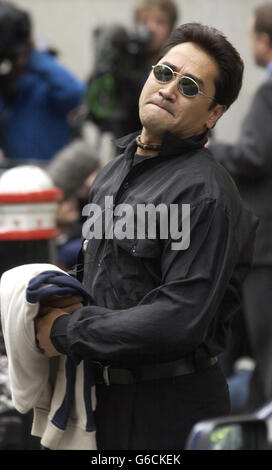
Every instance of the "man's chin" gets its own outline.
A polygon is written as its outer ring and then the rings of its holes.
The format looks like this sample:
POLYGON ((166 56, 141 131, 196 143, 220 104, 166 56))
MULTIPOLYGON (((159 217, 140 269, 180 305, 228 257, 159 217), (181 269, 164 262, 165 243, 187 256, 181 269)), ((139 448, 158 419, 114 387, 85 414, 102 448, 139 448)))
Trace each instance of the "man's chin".
POLYGON ((150 129, 154 131, 159 134, 163 134, 168 130, 167 121, 166 119, 162 119, 161 115, 162 114, 158 113, 159 108, 154 106, 154 111, 152 112, 140 114, 140 119, 142 124, 146 129, 150 129))
POLYGON ((159 122, 157 122, 153 119, 143 119, 142 122, 143 127, 148 131, 153 134, 159 135, 157 136, 164 135, 166 131, 167 132, 168 129, 159 122))

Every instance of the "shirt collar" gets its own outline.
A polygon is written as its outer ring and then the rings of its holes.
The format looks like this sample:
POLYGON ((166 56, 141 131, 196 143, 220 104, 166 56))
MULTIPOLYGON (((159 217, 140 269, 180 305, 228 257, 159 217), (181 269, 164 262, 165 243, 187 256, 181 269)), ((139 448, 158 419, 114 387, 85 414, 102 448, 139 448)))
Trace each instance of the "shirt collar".
MULTIPOLYGON (((198 149, 202 147, 206 144, 207 140, 207 132, 197 136, 193 136, 188 139, 182 139, 175 135, 167 131, 164 136, 162 144, 160 150, 156 156, 176 156, 185 152, 198 149)), ((131 154, 130 150, 136 151, 136 138, 142 131, 137 131, 120 138, 116 140, 116 144, 119 149, 124 150, 124 148, 128 158, 131 154)))

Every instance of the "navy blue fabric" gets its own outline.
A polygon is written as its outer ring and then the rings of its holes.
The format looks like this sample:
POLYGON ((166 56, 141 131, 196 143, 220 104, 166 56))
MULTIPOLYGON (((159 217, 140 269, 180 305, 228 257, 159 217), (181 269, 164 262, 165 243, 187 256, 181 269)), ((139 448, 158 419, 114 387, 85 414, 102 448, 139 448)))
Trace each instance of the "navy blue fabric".
POLYGON ((87 360, 84 360, 84 400, 86 412, 87 420, 86 427, 86 431, 93 431, 95 428, 94 418, 92 410, 92 405, 90 391, 90 383, 94 384, 94 378, 92 366, 91 362, 87 360))
POLYGON ((60 264, 67 267, 71 267, 71 268, 77 264, 78 254, 81 248, 82 244, 82 239, 80 238, 75 238, 58 247, 58 260, 60 264))
POLYGON ((73 403, 74 399, 75 388, 76 368, 72 360, 67 356, 66 365, 66 394, 62 403, 60 407, 56 412, 51 421, 57 427, 63 430, 67 429, 66 428, 70 413, 71 407, 73 403))
MULTIPOLYGON (((62 296, 67 294, 82 295, 86 303, 93 300, 79 281, 71 276, 60 271, 49 270, 41 273, 31 279, 28 284, 26 291, 26 300, 30 303, 36 303, 54 295, 62 296)), ((63 401, 61 405, 52 418, 52 423, 61 430, 65 430, 69 418, 72 405, 73 405, 75 394, 76 366, 69 356, 67 356, 66 363, 66 392, 63 401)), ((86 431, 89 432, 95 431, 95 426, 91 398, 91 388, 94 384, 94 379, 91 362, 86 360, 83 364, 84 375, 83 392, 84 401, 86 413, 86 431)))
POLYGON ((28 302, 33 303, 41 302, 43 300, 51 296, 55 295, 64 296, 62 295, 72 294, 76 295, 81 294, 86 301, 91 301, 92 303, 92 298, 86 290, 79 281, 71 276, 60 271, 45 271, 31 279, 28 285, 26 292, 26 298, 28 302))

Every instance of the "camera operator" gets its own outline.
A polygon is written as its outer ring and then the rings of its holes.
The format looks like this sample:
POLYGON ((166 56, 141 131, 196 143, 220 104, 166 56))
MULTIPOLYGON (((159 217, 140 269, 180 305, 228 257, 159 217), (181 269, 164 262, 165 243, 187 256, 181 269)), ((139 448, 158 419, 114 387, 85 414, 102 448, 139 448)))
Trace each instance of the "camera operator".
POLYGON ((31 20, 28 13, 5 1, 0 1, 0 146, 2 158, 5 157, 11 164, 19 162, 38 161, 45 163, 59 150, 69 143, 72 133, 72 127, 68 119, 69 113, 79 105, 85 92, 85 85, 79 81, 69 72, 62 67, 50 51, 41 51, 34 47, 31 31, 31 20))
POLYGON ((159 55, 161 47, 172 31, 176 23, 178 15, 176 6, 173 0, 143 0, 134 12, 134 21, 137 29, 145 27, 150 32, 151 36, 150 40, 146 45, 144 52, 144 59, 139 79, 135 85, 133 96, 136 98, 131 113, 132 118, 129 131, 131 132, 141 128, 141 124, 138 117, 138 100, 140 93, 150 71, 152 65, 156 64, 159 59, 159 55))
POLYGON ((168 37, 176 24, 178 13, 174 1, 170 0, 143 0, 135 10, 134 15, 134 22, 136 27, 145 26, 152 34, 152 38, 146 48, 146 54, 149 65, 152 65, 158 61, 159 57, 159 53, 162 45, 168 37))
POLYGON ((142 128, 138 115, 138 102, 140 93, 152 66, 158 61, 160 49, 174 27, 178 16, 177 8, 173 0, 143 0, 134 11, 134 31, 130 34, 120 25, 107 28, 100 28, 95 32, 96 56, 94 70, 89 82, 89 89, 87 95, 87 103, 89 110, 89 118, 95 122, 102 132, 112 132, 116 138, 142 128))

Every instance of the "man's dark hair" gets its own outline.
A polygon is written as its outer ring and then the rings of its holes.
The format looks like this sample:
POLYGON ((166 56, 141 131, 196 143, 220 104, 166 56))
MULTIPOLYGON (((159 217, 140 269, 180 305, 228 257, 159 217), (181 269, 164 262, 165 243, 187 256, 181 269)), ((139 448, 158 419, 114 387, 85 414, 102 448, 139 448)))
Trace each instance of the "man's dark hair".
POLYGON ((255 17, 254 29, 257 34, 266 33, 269 37, 272 43, 272 5, 271 3, 267 3, 259 6, 254 10, 254 19, 255 17))
POLYGON ((30 45, 31 33, 31 21, 28 13, 5 1, 0 1, 0 61, 7 58, 13 59, 23 51, 30 45))
POLYGON ((212 27, 203 25, 199 23, 187 23, 176 28, 171 34, 162 47, 161 58, 171 49, 177 45, 186 42, 190 42, 194 43, 207 53, 217 63, 219 70, 219 75, 215 81, 215 101, 211 107, 217 103, 229 107, 237 98, 241 88, 242 84, 244 65, 239 53, 220 31, 212 27))

